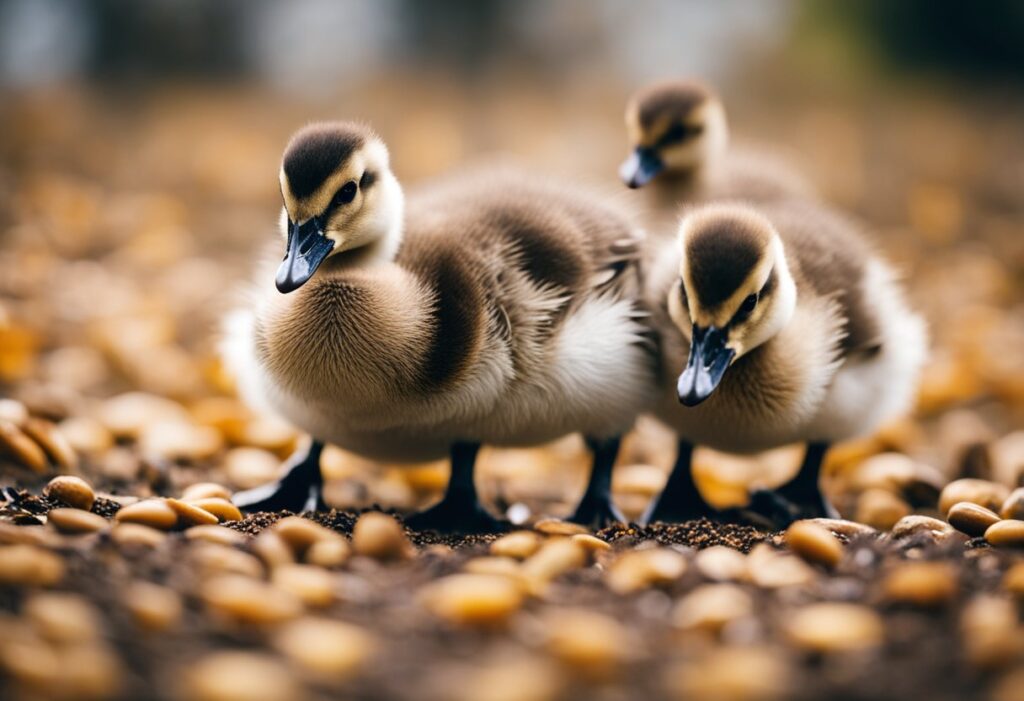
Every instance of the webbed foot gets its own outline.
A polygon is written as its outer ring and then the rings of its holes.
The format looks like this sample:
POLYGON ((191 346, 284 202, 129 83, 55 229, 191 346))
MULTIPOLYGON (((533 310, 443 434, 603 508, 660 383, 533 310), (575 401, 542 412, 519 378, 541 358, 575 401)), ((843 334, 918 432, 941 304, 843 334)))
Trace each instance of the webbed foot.
POLYGON ((286 474, 277 481, 235 493, 232 497, 233 503, 246 512, 276 511, 287 510, 297 513, 327 509, 322 497, 322 477, 320 471, 320 457, 323 447, 322 443, 313 441, 307 450, 297 451, 286 464, 286 474))

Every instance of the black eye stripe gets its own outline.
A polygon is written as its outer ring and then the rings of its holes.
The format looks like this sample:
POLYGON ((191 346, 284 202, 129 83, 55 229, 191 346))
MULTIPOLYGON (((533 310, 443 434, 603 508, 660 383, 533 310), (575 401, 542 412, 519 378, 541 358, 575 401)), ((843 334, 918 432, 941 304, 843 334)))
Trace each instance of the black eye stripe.
POLYGON ((353 181, 349 181, 342 186, 335 194, 331 202, 332 207, 347 204, 353 200, 358 189, 357 184, 353 181))
POLYGON ((703 130, 703 126, 699 125, 687 125, 681 122, 675 122, 662 136, 655 145, 655 148, 681 142, 687 139, 700 134, 703 130))

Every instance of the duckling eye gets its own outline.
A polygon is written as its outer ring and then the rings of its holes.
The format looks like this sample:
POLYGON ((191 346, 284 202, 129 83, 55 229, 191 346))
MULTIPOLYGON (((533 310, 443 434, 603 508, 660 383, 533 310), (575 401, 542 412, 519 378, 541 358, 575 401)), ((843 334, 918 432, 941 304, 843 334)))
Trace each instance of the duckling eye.
POLYGON ((746 297, 741 304, 734 318, 737 320, 742 320, 748 317, 754 310, 758 302, 758 294, 751 294, 746 297))
POLYGON ((341 205, 349 203, 353 200, 357 191, 357 184, 353 181, 349 181, 342 186, 336 193, 333 199, 333 205, 341 205))

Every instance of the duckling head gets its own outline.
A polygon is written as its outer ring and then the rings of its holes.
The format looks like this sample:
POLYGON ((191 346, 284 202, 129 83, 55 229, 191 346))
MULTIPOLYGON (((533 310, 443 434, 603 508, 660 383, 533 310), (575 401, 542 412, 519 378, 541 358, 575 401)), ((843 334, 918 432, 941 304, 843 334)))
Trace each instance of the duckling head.
POLYGON ((764 216, 745 206, 729 204, 715 204, 695 209, 682 219, 679 233, 682 252, 679 277, 669 293, 668 308, 673 321, 691 342, 687 365, 678 379, 677 389, 680 403, 695 407, 714 392, 733 363, 777 334, 791 320, 796 304, 796 287, 788 267, 782 242, 773 226, 764 216))
POLYGON ((620 168, 620 177, 629 188, 641 188, 660 174, 677 174, 693 172, 711 163, 724 151, 728 141, 728 133, 724 109, 717 95, 707 87, 697 82, 678 80, 655 84, 639 90, 628 102, 625 117, 627 131, 633 151, 620 168))
POLYGON ((347 122, 312 123, 294 134, 285 150, 280 171, 280 185, 284 204, 281 219, 282 234, 286 241, 286 253, 276 275, 276 286, 281 293, 291 292, 308 281, 327 258, 349 251, 372 251, 376 256, 390 260, 394 255, 400 242, 403 210, 403 193, 390 168, 387 147, 371 130, 361 125, 347 122))

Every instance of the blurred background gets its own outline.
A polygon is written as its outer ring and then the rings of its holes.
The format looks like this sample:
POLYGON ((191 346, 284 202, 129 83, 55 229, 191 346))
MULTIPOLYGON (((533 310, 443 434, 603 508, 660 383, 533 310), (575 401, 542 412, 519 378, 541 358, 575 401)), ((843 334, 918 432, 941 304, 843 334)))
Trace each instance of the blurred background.
MULTIPOLYGON (((826 199, 868 222, 875 240, 906 273, 914 302, 931 319, 934 348, 915 417, 837 451, 832 467, 838 471, 880 451, 899 450, 949 476, 997 471, 1013 483, 1024 464, 1024 144, 1024 3, 1007 0, 978 5, 950 0, 762 1, 597 0, 521 1, 306 0, 0 0, 0 394, 16 397, 56 423, 112 490, 137 482, 149 466, 205 465, 238 488, 269 480, 298 437, 286 427, 245 414, 216 358, 217 329, 258 252, 276 235, 279 156, 289 134, 306 121, 329 118, 368 119, 389 144, 395 169, 406 186, 474 160, 509 153, 527 167, 584 180, 621 202, 639 204, 615 179, 627 146, 622 117, 628 94, 651 79, 695 75, 717 86, 725 99, 735 142, 757 142, 782 151, 807 173, 826 199)), ((540 451, 490 452, 484 459, 490 496, 500 502, 539 500, 560 514, 583 484, 581 445, 572 439, 540 451)), ((334 504, 412 506, 444 485, 443 464, 410 471, 368 465, 339 452, 327 460, 334 504)), ((672 456, 668 437, 646 423, 625 453, 615 486, 624 510, 634 516, 658 487, 672 456)), ((742 499, 746 483, 767 464, 784 472, 797 464, 791 450, 753 462, 708 455, 697 460, 719 502, 742 499)))

